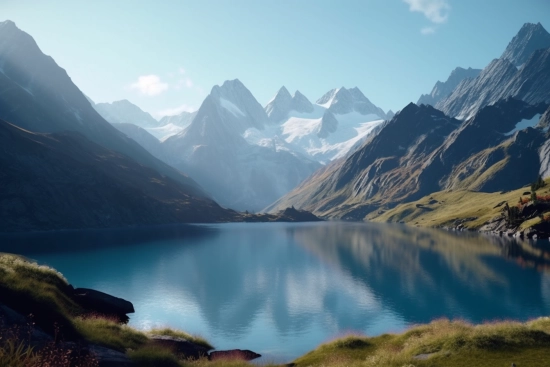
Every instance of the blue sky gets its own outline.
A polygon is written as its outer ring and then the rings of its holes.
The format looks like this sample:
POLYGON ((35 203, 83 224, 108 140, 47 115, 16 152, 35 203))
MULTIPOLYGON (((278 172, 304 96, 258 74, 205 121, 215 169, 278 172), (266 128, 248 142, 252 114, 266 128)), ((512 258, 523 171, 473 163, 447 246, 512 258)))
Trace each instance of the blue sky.
POLYGON ((429 92, 437 80, 445 80, 456 66, 482 68, 502 53, 507 44, 525 22, 539 22, 550 31, 550 1, 546 0, 196 0, 165 0, 161 1, 115 0, 76 1, 72 0, 0 0, 0 20, 11 19, 20 28, 33 36, 44 53, 52 56, 68 73, 81 90, 98 103, 127 99, 156 116, 197 109, 212 86, 237 77, 248 87, 262 105, 266 104, 283 84, 292 92, 298 89, 313 102, 331 88, 358 86, 371 101, 384 109, 398 110, 411 101, 416 102, 420 94, 429 92))

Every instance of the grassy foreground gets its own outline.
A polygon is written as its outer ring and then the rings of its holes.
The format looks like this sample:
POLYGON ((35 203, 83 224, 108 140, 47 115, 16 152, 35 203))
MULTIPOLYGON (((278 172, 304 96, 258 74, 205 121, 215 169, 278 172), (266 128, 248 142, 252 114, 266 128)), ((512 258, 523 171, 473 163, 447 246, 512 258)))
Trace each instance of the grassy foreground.
MULTIPOLYGON (((425 227, 438 227, 450 225, 457 219, 476 218, 464 223, 465 228, 476 229, 501 213, 503 203, 507 202, 511 207, 517 203, 520 197, 526 198, 531 188, 525 187, 513 191, 489 193, 460 190, 437 192, 416 201, 399 205, 379 215, 375 211, 365 218, 375 222, 400 222, 425 227)), ((546 187, 536 190, 537 195, 544 196, 550 194, 550 179, 546 179, 546 187)), ((536 218, 527 223, 523 223, 521 229, 540 223, 541 218, 536 218)))
MULTIPOLYGON (((506 322, 472 325, 462 321, 436 320, 429 324, 414 327, 401 334, 386 334, 376 337, 350 336, 322 345, 294 361, 294 366, 325 366, 329 367, 362 366, 418 367, 423 366, 510 366, 512 362, 519 366, 548 366, 550 359, 550 318, 541 318, 526 323, 506 322)), ((51 268, 40 266, 14 255, 0 254, 0 300, 19 312, 31 310, 38 325, 45 329, 49 320, 57 320, 54 329, 64 328, 64 335, 102 345, 126 353, 136 366, 167 367, 189 366, 206 367, 236 367, 253 365, 242 361, 210 361, 205 358, 193 361, 155 344, 150 339, 150 335, 166 335, 186 339, 208 348, 212 347, 204 339, 171 329, 157 329, 144 332, 96 315, 88 315, 66 295, 67 282, 61 274, 51 268), (25 305, 21 311, 22 301, 25 305)), ((93 357, 66 359, 67 351, 54 346, 41 350, 34 350, 16 337, 8 338, 0 338, 0 367, 68 366, 98 366, 93 357)), ((0 321, 0 336, 6 333, 0 321)))

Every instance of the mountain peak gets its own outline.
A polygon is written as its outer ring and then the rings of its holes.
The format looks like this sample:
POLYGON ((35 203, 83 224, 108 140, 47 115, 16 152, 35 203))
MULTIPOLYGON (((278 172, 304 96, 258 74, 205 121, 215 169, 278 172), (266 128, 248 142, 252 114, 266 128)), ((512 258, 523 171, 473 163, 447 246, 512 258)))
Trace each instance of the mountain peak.
POLYGON ((0 23, 0 28, 7 27, 13 28, 17 28, 18 29, 15 23, 16 22, 14 22, 10 20, 6 20, 1 22, 0 23))
POLYGON ((517 67, 519 67, 524 64, 534 51, 541 49, 550 48, 550 35, 542 25, 541 23, 534 24, 532 23, 526 23, 521 28, 508 45, 501 57, 507 59, 517 67))
POLYGON ((277 93, 277 96, 281 95, 282 96, 287 96, 291 97, 291 95, 287 88, 283 85, 279 90, 277 93))
POLYGON ((291 110, 294 110, 301 113, 310 113, 314 111, 314 109, 313 105, 301 92, 297 90, 294 95, 291 102, 290 107, 291 110))
POLYGON ((271 122, 278 122, 284 119, 287 115, 290 110, 290 106, 293 98, 285 86, 282 86, 277 93, 268 103, 265 108, 265 111, 268 117, 271 122))

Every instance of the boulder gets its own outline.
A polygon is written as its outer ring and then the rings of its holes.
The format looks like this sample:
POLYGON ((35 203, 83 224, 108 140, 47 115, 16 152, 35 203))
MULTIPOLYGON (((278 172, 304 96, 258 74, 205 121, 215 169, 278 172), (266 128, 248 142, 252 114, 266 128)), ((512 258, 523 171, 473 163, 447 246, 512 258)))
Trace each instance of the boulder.
POLYGON ((182 355, 186 357, 186 359, 198 359, 202 357, 207 357, 209 349, 203 346, 194 343, 184 339, 175 337, 159 335, 154 335, 150 337, 152 344, 167 348, 173 351, 174 353, 182 355))
POLYGON ((213 361, 222 359, 235 360, 240 360, 249 361, 261 357, 261 355, 256 353, 249 350, 233 349, 234 350, 216 351, 210 352, 209 359, 213 361))
POLYGON ((128 301, 96 290, 83 288, 75 288, 73 295, 74 300, 85 308, 100 313, 110 315, 125 315, 129 313, 134 313, 135 311, 132 303, 128 301))

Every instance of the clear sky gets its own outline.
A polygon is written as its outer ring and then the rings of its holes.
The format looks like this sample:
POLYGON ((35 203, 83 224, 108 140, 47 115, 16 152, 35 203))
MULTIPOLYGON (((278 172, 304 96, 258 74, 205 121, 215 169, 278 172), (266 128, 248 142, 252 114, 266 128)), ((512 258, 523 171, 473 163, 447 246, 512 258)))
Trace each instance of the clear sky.
POLYGON ((385 110, 398 110, 410 102, 416 102, 420 94, 429 92, 437 80, 445 80, 456 66, 482 68, 502 53, 507 44, 525 22, 540 22, 550 32, 550 0, 181 0, 146 1, 134 0, 50 0, 0 0, 0 20, 10 19, 34 37, 43 52, 53 57, 68 73, 81 90, 98 103, 127 99, 156 116, 197 109, 213 86, 229 79, 239 78, 264 106, 283 84, 292 92, 298 89, 313 102, 331 88, 358 86, 371 101, 385 110))

